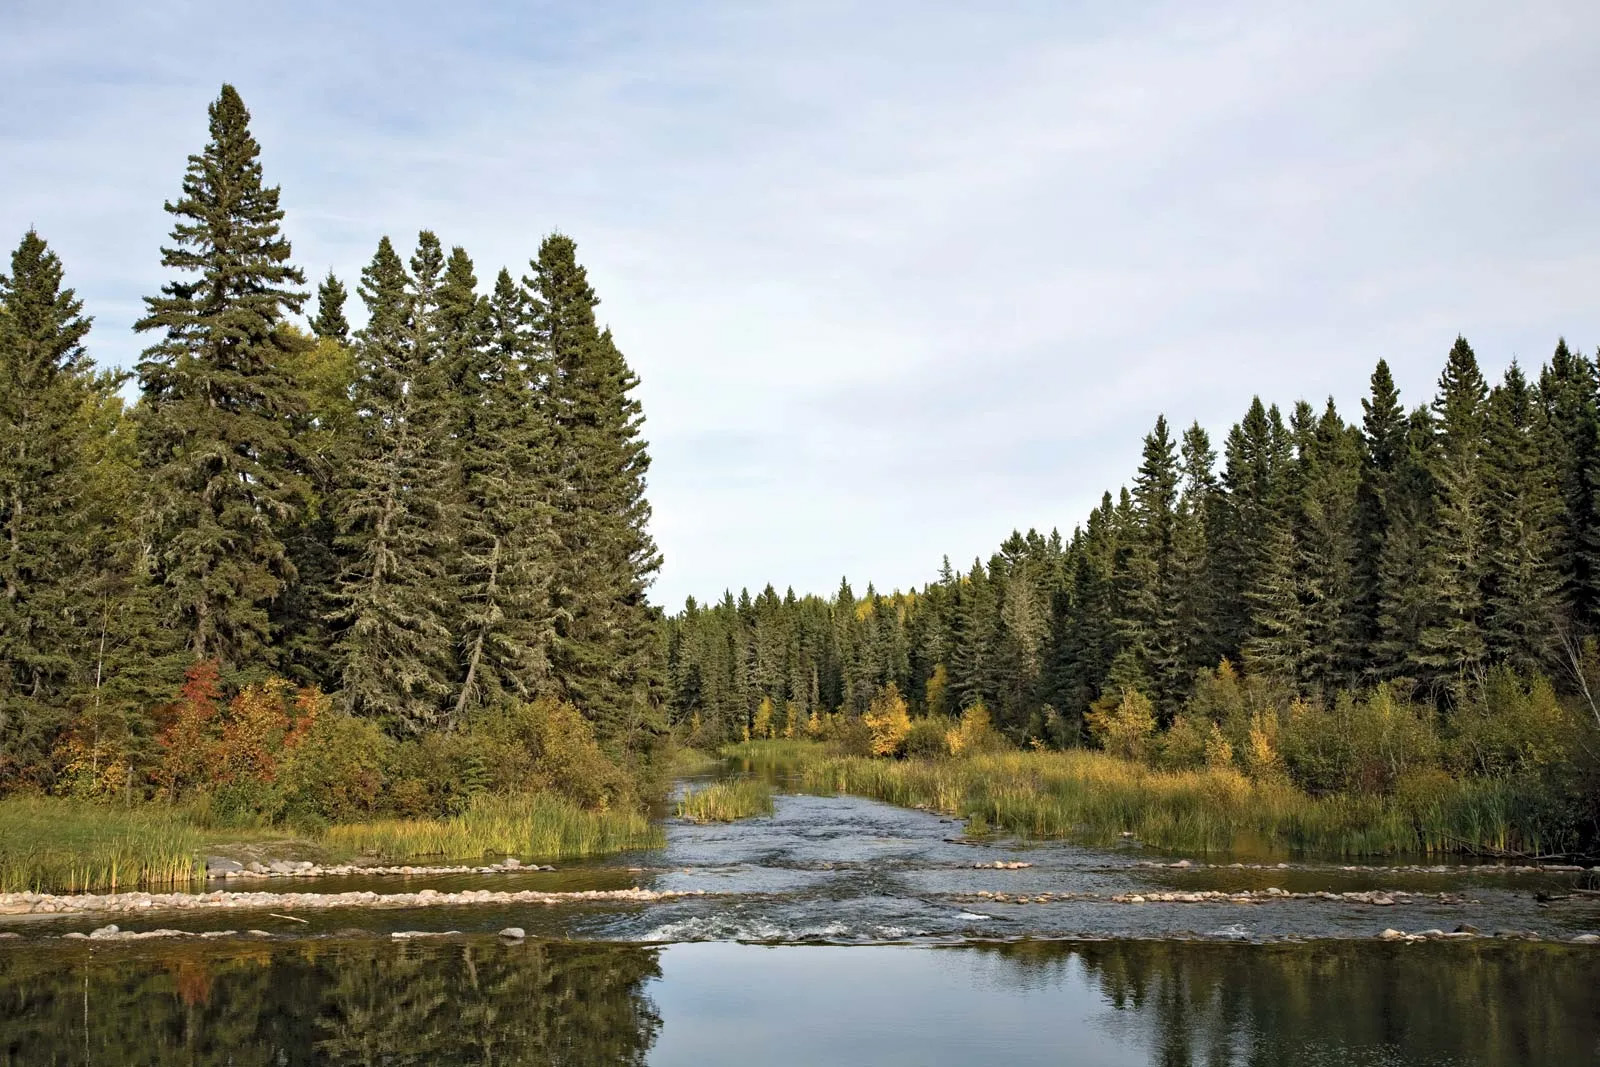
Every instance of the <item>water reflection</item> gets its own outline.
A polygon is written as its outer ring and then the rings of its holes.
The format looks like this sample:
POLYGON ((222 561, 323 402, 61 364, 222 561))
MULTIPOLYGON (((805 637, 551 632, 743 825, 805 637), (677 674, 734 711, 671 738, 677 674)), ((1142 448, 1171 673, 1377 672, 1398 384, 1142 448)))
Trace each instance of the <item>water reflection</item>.
POLYGON ((502 945, 480 941, 465 943, 303 942, 295 944, 172 946, 148 950, 123 946, 0 952, 0 1062, 7 1065, 258 1064, 481 1064, 514 1065, 642 1064, 662 1024, 643 985, 659 973, 657 952, 622 946, 544 943, 502 945))
POLYGON ((1483 942, 1464 944, 1387 944, 1332 942, 1256 946, 1154 941, 1107 941, 1076 944, 1020 943, 968 949, 1004 962, 1001 972, 1019 988, 1070 982, 1080 972, 1117 1012, 1137 1018, 1151 1064, 1215 1067, 1278 1064, 1478 1064, 1486 1067, 1600 1063, 1600 958, 1593 952, 1560 945, 1483 942))
POLYGON ((664 948, 596 943, 502 944, 478 937, 443 941, 316 940, 99 946, 54 942, 0 948, 0 1065, 257 1064, 672 1064, 957 1063, 1156 1065, 1163 1067, 1261 1067, 1280 1064, 1570 1065, 1600 1061, 1600 952, 1551 944, 1384 944, 1348 942, 1264 945, 1145 941, 1028 942, 943 948, 682 944, 664 948))

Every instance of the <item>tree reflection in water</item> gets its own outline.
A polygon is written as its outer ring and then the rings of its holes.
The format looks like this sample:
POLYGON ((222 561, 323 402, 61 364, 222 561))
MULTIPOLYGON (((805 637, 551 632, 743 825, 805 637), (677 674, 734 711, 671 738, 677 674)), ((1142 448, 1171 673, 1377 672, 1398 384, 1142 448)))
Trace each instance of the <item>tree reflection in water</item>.
POLYGON ((1003 980, 1031 986, 1091 982, 1150 1053, 1150 1063, 1171 1067, 1253 1067, 1286 1064, 1469 1064, 1493 1067, 1600 1062, 1600 1000, 1595 993, 1600 964, 1592 950, 1556 944, 1499 942, 1382 944, 1332 941, 1270 945, 1130 940, 1094 942, 1020 942, 971 948, 1002 961, 1003 980))
POLYGON ((1347 942, 1259 945, 1174 941, 1026 942, 949 948, 688 946, 662 948, 594 943, 502 943, 474 937, 399 943, 371 939, 97 945, 78 941, 12 945, 0 951, 0 1065, 202 1065, 643 1064, 650 1054, 693 1047, 695 1062, 810 1063, 819 1055, 891 1058, 918 1049, 928 1063, 970 1061, 972 1050, 1003 1050, 1012 1067, 1084 1055, 1099 1062, 1188 1067, 1459 1065, 1496 1066, 1595 1063, 1600 1031, 1600 953, 1585 947, 1488 941, 1460 944, 1347 942), (665 1027, 655 999, 673 1006, 665 1027))
POLYGON ((67 946, 0 952, 0 1064, 375 1064, 392 1065, 463 1063, 506 1065, 642 1064, 662 1024, 642 987, 660 972, 657 950, 616 945, 529 943, 505 945, 478 940, 448 943, 336 941, 241 945, 67 946))

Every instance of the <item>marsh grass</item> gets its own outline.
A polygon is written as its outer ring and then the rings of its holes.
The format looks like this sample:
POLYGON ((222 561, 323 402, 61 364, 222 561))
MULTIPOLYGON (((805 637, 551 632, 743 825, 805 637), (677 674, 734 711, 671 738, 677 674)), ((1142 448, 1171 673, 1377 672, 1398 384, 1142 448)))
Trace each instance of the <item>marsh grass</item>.
POLYGON ((446 819, 396 819, 336 825, 325 831, 324 842, 331 847, 357 854, 393 860, 416 858, 462 859, 501 855, 543 859, 578 858, 612 852, 660 846, 664 840, 661 828, 642 814, 628 810, 590 811, 547 793, 511 796, 479 796, 464 814, 446 819))
POLYGON ((1310 852, 1341 856, 1510 851, 1536 853, 1564 847, 1554 819, 1545 818, 1534 795, 1505 780, 1431 777, 1391 796, 1337 794, 1315 798, 1283 781, 1254 781, 1230 769, 1164 772, 1095 751, 1015 752, 938 760, 883 760, 831 756, 818 744, 796 750, 791 742, 784 755, 799 762, 805 788, 821 792, 848 792, 967 818, 970 832, 1001 831, 1039 839, 1070 839, 1097 845, 1111 844, 1127 833, 1156 848, 1207 853, 1246 851, 1310 852))
POLYGON ((0 801, 0 892, 105 892, 143 887, 190 888, 204 881, 204 865, 199 853, 204 838, 190 810, 152 805, 126 809, 51 798, 15 797, 0 801))
POLYGON ((11 798, 0 801, 0 892, 34 891, 62 893, 125 891, 137 889, 198 890, 204 887, 206 852, 261 852, 278 858, 309 853, 322 859, 366 856, 390 861, 419 858, 462 859, 501 855, 546 859, 574 858, 661 845, 661 827, 635 811, 590 811, 547 793, 508 797, 483 796, 465 814, 449 819, 388 820, 319 827, 310 840, 288 836, 281 828, 218 825, 204 803, 172 806, 151 803, 125 808, 47 797, 11 798))
POLYGON ((701 823, 717 821, 727 822, 758 815, 771 815, 774 809, 773 793, 769 783, 758 779, 737 779, 690 789, 676 805, 677 816, 701 823))

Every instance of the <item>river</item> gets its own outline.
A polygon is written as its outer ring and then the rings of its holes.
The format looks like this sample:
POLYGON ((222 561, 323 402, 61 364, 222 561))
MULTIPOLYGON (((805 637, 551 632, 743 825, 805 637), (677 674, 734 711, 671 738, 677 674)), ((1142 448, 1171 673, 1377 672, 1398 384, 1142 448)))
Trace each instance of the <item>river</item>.
POLYGON ((1600 1063, 1600 946, 1570 940, 1600 929, 1600 899, 1561 897, 1574 875, 1410 864, 1355 868, 1335 861, 1160 856, 1135 846, 1112 850, 963 837, 958 822, 859 798, 781 794, 774 816, 706 827, 670 822, 665 848, 547 872, 272 881, 275 892, 643 889, 688 894, 651 901, 316 909, 294 917, 224 908, 116 917, 125 931, 164 928, 236 934, 127 942, 61 939, 106 921, 87 915, 30 916, 0 928, 23 936, 0 942, 0 1065, 47 1064, 825 1064, 1386 1065, 1563 1065, 1600 1063), (509 925, 527 932, 519 942, 496 936, 509 925))

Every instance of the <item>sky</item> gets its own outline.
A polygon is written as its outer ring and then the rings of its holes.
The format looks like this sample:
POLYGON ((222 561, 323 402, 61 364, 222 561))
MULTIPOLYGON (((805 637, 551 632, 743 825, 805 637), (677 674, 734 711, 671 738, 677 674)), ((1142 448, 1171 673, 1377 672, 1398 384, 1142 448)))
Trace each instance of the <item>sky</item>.
POLYGON ((101 365, 131 366, 145 342, 130 326, 167 277, 158 261, 187 155, 205 144, 205 106, 228 80, 250 107, 268 182, 279 184, 295 261, 314 280, 332 269, 351 287, 383 234, 408 249, 424 227, 471 252, 486 282, 504 265, 520 275, 548 232, 572 235, 618 342, 642 380, 655 534, 666 560, 651 597, 669 608, 743 587, 830 593, 843 577, 887 591, 929 581, 947 553, 958 567, 990 554, 1012 529, 1070 530, 1137 468, 1141 439, 1159 415, 1223 435, 1256 394, 1284 405, 1332 396, 1353 420, 1375 361, 1387 358, 1407 403, 1426 403, 1456 334, 1466 335, 1491 379, 1514 359, 1536 368, 1561 335, 1591 354, 1600 341, 1600 4, 1575 2, 1120 3, 775 0, 769 3, 211 3, 5 0, 0 15, 0 242, 11 248, 30 225, 53 246, 96 322, 90 346, 101 365))

